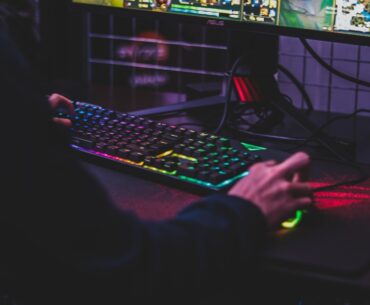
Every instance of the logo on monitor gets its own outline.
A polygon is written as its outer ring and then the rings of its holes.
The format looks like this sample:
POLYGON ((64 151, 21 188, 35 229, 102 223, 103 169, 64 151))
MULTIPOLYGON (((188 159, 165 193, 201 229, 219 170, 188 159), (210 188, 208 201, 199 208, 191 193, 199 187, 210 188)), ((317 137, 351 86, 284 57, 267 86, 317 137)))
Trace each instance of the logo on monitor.
POLYGON ((223 26, 225 25, 224 21, 220 20, 207 20, 207 25, 216 26, 223 26))

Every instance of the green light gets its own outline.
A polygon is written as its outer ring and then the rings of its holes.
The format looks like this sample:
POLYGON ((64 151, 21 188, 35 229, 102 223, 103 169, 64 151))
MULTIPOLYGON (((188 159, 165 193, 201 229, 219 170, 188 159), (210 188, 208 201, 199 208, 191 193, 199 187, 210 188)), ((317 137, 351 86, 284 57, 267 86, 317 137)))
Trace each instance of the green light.
POLYGON ((230 179, 226 180, 221 183, 216 185, 209 182, 208 182, 201 180, 184 176, 178 176, 180 179, 194 183, 204 186, 211 187, 221 188, 230 184, 236 181, 237 180, 242 178, 248 175, 249 173, 248 171, 241 174, 230 179))
POLYGON ((168 150, 170 151, 167 151, 155 157, 157 158, 161 158, 165 157, 169 155, 174 151, 172 150, 168 150))
POLYGON ((281 224, 282 227, 287 229, 291 229, 295 227, 301 222, 303 215, 303 211, 301 210, 297 210, 294 218, 291 218, 285 221, 281 224))
POLYGON ((144 165, 143 167, 147 169, 153 170, 154 171, 159 172, 163 174, 170 175, 172 176, 176 174, 176 171, 169 172, 164 170, 159 169, 154 167, 144 165))
POLYGON ((254 145, 246 143, 240 142, 244 147, 245 148, 250 151, 256 151, 267 150, 267 148, 254 145))
POLYGON ((119 157, 113 156, 105 153, 99 152, 91 149, 87 149, 74 145, 70 145, 73 147, 81 151, 83 151, 91 154, 102 156, 102 157, 110 159, 121 162, 122 163, 126 163, 138 166, 143 166, 144 162, 136 162, 126 159, 119 157))
POLYGON ((172 156, 174 157, 178 157, 178 158, 190 161, 196 163, 198 163, 198 160, 195 158, 179 154, 174 153, 172 156))

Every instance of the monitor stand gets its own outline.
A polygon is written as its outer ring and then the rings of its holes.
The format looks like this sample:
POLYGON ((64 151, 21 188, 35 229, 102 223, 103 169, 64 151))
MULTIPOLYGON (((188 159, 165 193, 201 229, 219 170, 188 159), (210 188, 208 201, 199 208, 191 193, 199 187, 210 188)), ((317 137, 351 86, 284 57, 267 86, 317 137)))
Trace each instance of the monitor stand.
POLYGON ((141 116, 146 116, 163 114, 175 112, 192 110, 200 108, 215 106, 224 104, 225 100, 225 97, 221 95, 217 96, 206 97, 201 99, 197 99, 176 104, 156 107, 139 110, 130 112, 130 114, 141 116))
MULTIPOLYGON (((228 47, 231 64, 240 56, 243 55, 243 64, 238 69, 238 74, 249 75, 255 71, 262 75, 273 75, 277 72, 278 60, 278 52, 279 40, 278 36, 263 35, 251 33, 243 31, 232 31, 230 33, 228 47)), ((193 100, 172 105, 168 105, 130 112, 135 115, 146 116, 170 113, 180 111, 184 111, 206 107, 208 107, 225 104, 225 95, 219 95, 193 100)), ((230 102, 235 104, 239 102, 234 100, 230 102)))
MULTIPOLYGON (((276 111, 280 112, 296 121, 302 127, 311 134, 315 136, 315 140, 339 158, 343 160, 348 160, 352 159, 343 148, 349 145, 342 139, 343 145, 339 142, 334 140, 322 131, 318 132, 318 126, 308 118, 308 116, 284 99, 279 89, 278 84, 275 78, 278 68, 279 37, 270 35, 259 35, 243 32, 232 31, 230 40, 229 51, 232 62, 242 55, 244 60, 236 72, 237 76, 247 77, 253 80, 257 90, 263 94, 262 99, 264 103, 276 111)), ((188 101, 173 105, 169 105, 157 107, 131 112, 133 114, 143 116, 155 115, 181 111, 186 111, 195 109, 220 105, 225 103, 225 96, 220 95, 188 101)), ((231 106, 238 104, 238 101, 232 101, 231 106)))
POLYGON ((324 132, 311 120, 303 110, 298 109, 292 104, 285 99, 279 89, 276 79, 272 76, 266 76, 258 82, 261 84, 262 91, 266 93, 265 99, 266 103, 271 107, 279 111, 290 118, 301 126, 304 130, 308 131, 310 135, 313 135, 315 140, 323 147, 332 153, 337 158, 341 161, 347 162, 354 159, 354 157, 349 155, 346 149, 349 145, 346 139, 335 139, 324 132))

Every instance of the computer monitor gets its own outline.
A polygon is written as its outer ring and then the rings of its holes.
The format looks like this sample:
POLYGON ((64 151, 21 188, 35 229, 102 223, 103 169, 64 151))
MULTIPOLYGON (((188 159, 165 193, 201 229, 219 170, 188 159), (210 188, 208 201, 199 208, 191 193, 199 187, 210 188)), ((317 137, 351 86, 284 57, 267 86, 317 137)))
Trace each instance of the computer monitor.
MULTIPOLYGON (((242 48, 246 41, 249 49, 251 33, 257 38, 257 43, 254 42, 252 54, 258 57, 244 56, 248 61, 246 70, 258 75, 258 81, 267 101, 274 108, 296 120, 303 128, 316 135, 316 140, 332 151, 342 152, 335 155, 345 155, 340 147, 321 132, 317 135, 317 127, 305 116, 282 97, 273 75, 274 69, 277 65, 278 46, 270 43, 280 35, 285 35, 367 45, 370 44, 370 0, 364 0, 71 0, 73 4, 78 5, 86 9, 121 13, 138 17, 172 19, 177 22, 182 21, 237 30, 244 35, 243 39, 234 39, 238 47, 233 49, 243 52, 242 48), (273 37, 270 39, 264 40, 264 37, 273 37), (266 65, 266 57, 269 61, 266 65), (263 43, 259 43, 261 38, 263 43)), ((151 114, 152 109, 139 115, 151 114)), ((170 112, 166 107, 166 112, 170 112)), ((169 110, 179 110, 172 108, 169 110)))
POLYGON ((212 26, 242 29, 264 33, 287 35, 360 44, 370 44, 370 1, 366 0, 72 0, 73 3, 85 5, 87 8, 108 7, 120 9, 126 13, 145 16, 154 15, 163 18, 176 18, 173 20, 181 20, 206 24, 212 26))

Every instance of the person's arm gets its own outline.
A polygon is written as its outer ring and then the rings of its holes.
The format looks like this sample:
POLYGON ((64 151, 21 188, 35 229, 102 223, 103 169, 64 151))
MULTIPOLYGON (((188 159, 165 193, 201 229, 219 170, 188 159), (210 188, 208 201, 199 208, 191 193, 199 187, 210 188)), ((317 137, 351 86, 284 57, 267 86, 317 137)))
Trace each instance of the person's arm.
MULTIPOLYGON (((130 250, 135 252, 143 261, 134 264, 138 266, 136 273, 142 275, 134 285, 136 276, 130 275, 132 285, 131 292, 136 295, 151 295, 163 299, 166 295, 182 293, 192 295, 209 292, 217 287, 218 290, 225 288, 227 284, 231 284, 231 280, 224 281, 223 279, 234 278, 245 272, 249 273, 247 277, 252 276, 253 272, 252 268, 248 271, 246 266, 252 266, 255 261, 267 229, 266 222, 262 213, 256 206, 236 196, 220 195, 214 195, 205 198, 187 208, 172 220, 158 223, 142 222, 136 219, 131 222, 132 229, 121 229, 117 239, 125 237, 130 231, 138 234, 131 238, 137 241, 130 250), (136 226, 141 227, 132 230, 136 226)), ((62 106, 72 114, 74 110, 71 102, 68 98, 54 93, 47 98, 52 109, 62 106)), ((96 269, 100 270, 103 274, 108 271, 99 265, 98 260, 90 261, 85 258, 80 259, 80 267, 88 273, 96 269)), ((114 259, 109 256, 110 263, 114 265, 115 273, 125 274, 125 264, 114 264, 114 259)), ((60 125, 70 127, 72 123, 68 120, 54 118, 54 122, 60 125)), ((62 176, 81 177, 77 166, 73 166, 71 173, 62 176)), ((106 223, 104 228, 113 240, 115 235, 106 223)), ((127 223, 126 214, 120 214, 122 224, 127 223)), ((99 213, 99 210, 92 211, 93 205, 89 202, 91 213, 99 213)), ((109 255, 109 245, 102 245, 109 255)), ((124 258, 127 253, 121 252, 120 259, 124 258)), ((65 188, 71 189, 66 181, 65 188)), ((79 181, 87 179, 80 177, 79 181)), ((105 207, 98 207, 103 211, 105 207)), ((80 220, 82 227, 84 221, 80 220)))
POLYGON ((256 260, 267 229, 263 215, 255 206, 239 198, 223 195, 203 199, 186 209, 175 218, 164 222, 144 222, 129 214, 114 209, 99 185, 79 168, 78 164, 64 162, 59 165, 54 164, 55 175, 50 171, 44 171, 48 179, 37 179, 37 184, 31 183, 33 194, 27 193, 28 201, 23 195, 16 201, 11 200, 9 204, 16 204, 16 208, 8 207, 4 224, 8 229, 7 233, 17 245, 7 244, 5 252, 9 252, 8 266, 16 270, 17 282, 26 301, 34 294, 34 300, 39 304, 82 304, 87 301, 90 305, 113 301, 126 302, 154 300, 168 301, 179 295, 183 295, 182 299, 198 297, 221 291, 239 279, 246 282, 253 278, 256 260), (58 295, 58 303, 52 298, 58 295))
MULTIPOLYGON (((262 209, 266 202, 248 203, 242 187, 230 196, 209 197, 188 208, 172 220, 156 223, 144 222, 129 214, 116 210, 103 189, 79 164, 53 122, 51 109, 37 89, 37 85, 30 80, 29 73, 20 65, 21 59, 18 53, 6 49, 11 43, 0 34, 0 78, 3 113, 1 133, 3 142, 8 145, 2 151, 2 160, 6 161, 2 168, 2 173, 7 180, 3 195, 7 200, 2 202, 0 213, 1 237, 3 242, 1 256, 10 275, 7 283, 30 304, 116 304, 153 297, 154 302, 182 294, 181 298, 221 287, 225 284, 234 282, 232 276, 241 272, 248 278, 249 272, 246 268, 252 264, 257 256, 267 226, 263 215, 269 216, 268 209, 262 209)), ((285 194, 289 189, 285 189, 280 194, 285 194)), ((279 180, 288 179, 281 175, 279 180)))
MULTIPOLYGON (((179 280, 175 281, 171 280, 171 275, 163 272, 168 269, 171 273, 175 266, 171 266, 171 258, 176 256, 172 252, 180 253, 189 252, 188 260, 177 267, 187 271, 197 280, 192 283, 194 289, 198 286, 205 290, 204 284, 199 286, 199 283, 208 283, 211 288, 221 283, 216 274, 236 274, 237 268, 245 270, 242 266, 252 264, 255 260, 267 229, 275 227, 291 212, 312 202, 310 185, 305 182, 305 177, 310 161, 308 155, 299 152, 279 165, 274 161, 261 162, 251 167, 249 176, 238 183, 230 190, 228 195, 216 195, 205 198, 182 212, 173 220, 166 223, 145 224, 149 230, 148 234, 156 240, 152 245, 161 244, 166 249, 160 250, 159 261, 155 264, 162 266, 164 284, 158 277, 154 283, 159 286, 155 290, 160 291, 160 286, 167 287, 174 283, 178 286, 189 287, 189 283, 184 283, 190 279, 182 276, 184 284, 179 286, 179 280), (193 252, 187 248, 191 238, 193 243, 193 252), (193 263, 194 269, 188 266, 187 261, 193 263), (179 239, 175 242, 178 237, 184 237, 184 240, 179 239), (161 240, 168 240, 168 245, 161 240), (171 244, 178 249, 171 249, 171 244), (218 279, 212 284, 213 279, 218 279), (161 265, 162 261, 167 264, 161 265), (192 257, 191 253, 197 255, 192 257), (217 255, 212 254, 217 251, 217 255)), ((52 108, 63 105, 73 114, 73 107, 71 101, 67 98, 58 94, 53 94, 48 98, 52 108)), ((70 121, 53 119, 59 124, 70 126, 70 121)), ((176 290, 174 286, 172 290, 176 290)))

